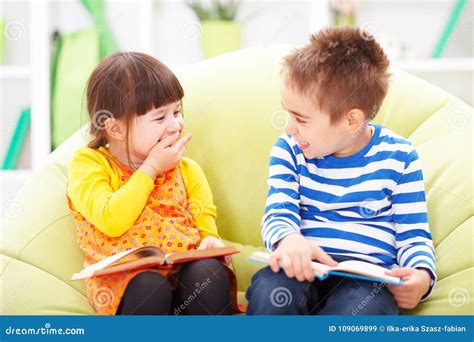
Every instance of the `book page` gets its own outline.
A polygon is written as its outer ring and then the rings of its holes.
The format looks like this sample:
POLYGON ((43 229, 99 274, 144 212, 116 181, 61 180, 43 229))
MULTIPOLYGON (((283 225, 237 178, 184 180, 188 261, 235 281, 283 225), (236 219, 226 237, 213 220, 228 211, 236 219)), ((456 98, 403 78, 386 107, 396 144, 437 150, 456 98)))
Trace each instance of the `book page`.
POLYGON ((111 256, 97 263, 84 268, 81 272, 73 274, 71 280, 77 280, 86 279, 94 276, 114 273, 149 265, 153 266, 162 264, 164 259, 164 253, 159 248, 152 246, 146 246, 144 247, 138 247, 111 256))
POLYGON ((163 260, 163 252, 159 248, 151 246, 141 247, 133 248, 129 250, 118 253, 102 260, 85 268, 81 272, 73 274, 73 278, 81 277, 86 276, 91 276, 95 272, 102 269, 116 265, 132 261, 150 256, 154 256, 159 257, 163 260))
POLYGON ((156 260, 158 259, 163 260, 165 256, 162 250, 156 247, 152 246, 143 246, 145 247, 140 247, 138 248, 132 253, 118 260, 109 266, 106 267, 111 267, 117 265, 133 262, 139 259, 147 258, 150 257, 154 257, 155 261, 156 260))
POLYGON ((174 253, 170 255, 167 255, 165 260, 167 264, 170 264, 183 262, 200 259, 216 257, 220 257, 234 254, 239 252, 235 247, 231 246, 227 246, 225 247, 214 248, 208 249, 196 250, 192 250, 174 253))
POLYGON ((139 248, 135 248, 128 251, 121 252, 104 259, 96 263, 85 268, 80 272, 87 272, 87 273, 102 269, 118 261, 124 257, 132 253, 139 248))
MULTIPOLYGON (((270 253, 258 251, 253 253, 249 256, 249 260, 260 263, 268 265, 270 256, 270 253)), ((313 268, 315 275, 321 277, 325 275, 330 269, 330 267, 326 265, 316 262, 312 261, 314 262, 311 262, 311 267, 313 268)), ((280 264, 280 267, 283 268, 283 265, 280 264)))
POLYGON ((328 266, 324 264, 314 261, 312 261, 311 264, 312 268, 316 271, 321 272, 317 274, 319 275, 323 275, 327 273, 330 269, 330 266, 328 266))
POLYGON ((122 252, 109 257, 102 260, 85 268, 81 271, 73 274, 71 280, 76 280, 85 279, 91 277, 96 272, 103 269, 108 266, 116 262, 128 254, 133 253, 136 249, 131 250, 122 252))
POLYGON ((146 267, 161 267, 164 259, 160 256, 146 256, 148 257, 138 258, 132 261, 123 262, 111 265, 101 270, 94 271, 94 276, 98 276, 126 271, 138 269, 146 267))
POLYGON ((341 262, 335 267, 329 267, 329 271, 341 271, 354 274, 358 274, 370 277, 387 280, 397 283, 401 280, 397 277, 390 276, 385 274, 386 268, 370 263, 362 261, 356 260, 350 260, 341 262))

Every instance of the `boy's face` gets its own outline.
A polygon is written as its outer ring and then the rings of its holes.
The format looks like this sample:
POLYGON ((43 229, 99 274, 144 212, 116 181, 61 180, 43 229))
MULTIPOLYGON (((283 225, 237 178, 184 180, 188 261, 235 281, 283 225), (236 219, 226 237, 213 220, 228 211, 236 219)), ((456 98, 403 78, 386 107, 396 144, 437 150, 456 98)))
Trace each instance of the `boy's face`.
POLYGON ((350 143, 350 134, 344 119, 336 123, 331 124, 329 115, 320 111, 320 110, 312 100, 293 89, 284 82, 281 88, 281 93, 282 105, 289 114, 289 121, 284 133, 292 135, 297 142, 304 155, 308 159, 323 157, 344 150, 350 143))

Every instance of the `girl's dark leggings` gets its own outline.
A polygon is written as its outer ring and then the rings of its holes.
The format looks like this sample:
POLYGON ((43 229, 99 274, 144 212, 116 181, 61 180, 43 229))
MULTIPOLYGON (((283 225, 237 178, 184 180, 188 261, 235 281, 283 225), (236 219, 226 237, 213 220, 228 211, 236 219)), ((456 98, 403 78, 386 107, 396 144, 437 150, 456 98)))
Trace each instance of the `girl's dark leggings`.
POLYGON ((150 271, 143 272, 134 277, 127 286, 117 311, 116 315, 232 315, 232 302, 230 294, 230 281, 224 265, 217 259, 203 259, 184 264, 183 268, 179 273, 176 287, 173 291, 169 282, 165 277, 158 273, 150 271))

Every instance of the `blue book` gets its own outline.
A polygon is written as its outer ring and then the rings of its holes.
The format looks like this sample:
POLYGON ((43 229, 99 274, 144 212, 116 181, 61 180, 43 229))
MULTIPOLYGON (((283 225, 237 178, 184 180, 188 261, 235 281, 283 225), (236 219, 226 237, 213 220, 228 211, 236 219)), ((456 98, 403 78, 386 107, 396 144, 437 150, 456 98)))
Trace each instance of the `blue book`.
MULTIPOLYGON (((315 276, 322 281, 331 275, 355 278, 365 280, 390 284, 402 285, 403 281, 399 278, 385 274, 386 268, 367 262, 355 260, 353 260, 339 262, 337 266, 331 267, 314 261, 311 263, 315 276)), ((265 252, 254 252, 249 256, 248 260, 252 262, 268 265, 269 263, 270 254, 265 252)))

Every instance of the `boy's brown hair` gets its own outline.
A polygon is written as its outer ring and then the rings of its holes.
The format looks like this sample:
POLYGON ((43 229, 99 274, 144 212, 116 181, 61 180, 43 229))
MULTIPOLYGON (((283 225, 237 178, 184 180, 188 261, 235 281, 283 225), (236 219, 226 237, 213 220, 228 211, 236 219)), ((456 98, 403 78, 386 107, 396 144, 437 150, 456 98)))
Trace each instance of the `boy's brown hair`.
POLYGON ((388 66, 389 62, 383 50, 373 37, 358 28, 346 27, 339 28, 331 27, 312 35, 309 44, 294 51, 284 59, 283 75, 287 84, 301 94, 314 100, 320 110, 330 115, 331 123, 336 123, 351 109, 361 109, 369 120, 373 119, 378 111, 387 92, 389 80, 388 66))

